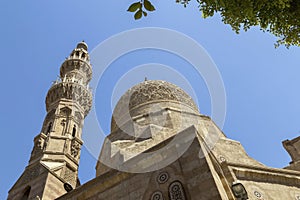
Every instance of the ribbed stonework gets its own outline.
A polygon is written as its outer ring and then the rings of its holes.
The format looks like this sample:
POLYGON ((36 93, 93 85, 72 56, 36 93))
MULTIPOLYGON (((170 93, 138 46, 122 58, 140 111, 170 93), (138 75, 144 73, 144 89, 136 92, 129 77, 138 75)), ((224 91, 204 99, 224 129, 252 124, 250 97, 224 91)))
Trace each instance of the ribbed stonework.
POLYGON ((62 64, 60 70, 60 76, 59 80, 55 81, 49 90, 46 97, 46 107, 47 113, 40 133, 34 139, 34 145, 28 165, 23 173, 16 183, 12 188, 9 193, 8 199, 23 199, 39 198, 44 200, 49 199, 54 199, 60 196, 66 192, 63 186, 64 183, 68 183, 74 188, 79 185, 78 176, 78 168, 80 156, 80 151, 83 143, 81 137, 84 119, 91 109, 92 101, 92 94, 88 84, 92 76, 92 69, 88 52, 88 48, 86 43, 80 42, 67 59, 62 64))

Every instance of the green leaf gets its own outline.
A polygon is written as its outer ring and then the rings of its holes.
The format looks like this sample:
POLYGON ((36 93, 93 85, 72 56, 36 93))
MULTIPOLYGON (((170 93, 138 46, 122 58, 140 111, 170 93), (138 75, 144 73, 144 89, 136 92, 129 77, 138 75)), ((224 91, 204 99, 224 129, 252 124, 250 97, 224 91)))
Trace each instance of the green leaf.
POLYGON ((141 9, 137 11, 134 16, 135 20, 137 20, 141 18, 142 16, 142 10, 141 9))
POLYGON ((128 9, 127 11, 132 12, 134 12, 143 6, 142 5, 140 2, 136 2, 132 4, 131 4, 128 9))
POLYGON ((155 9, 155 8, 151 3, 149 0, 144 0, 144 6, 146 10, 150 11, 154 11, 155 9))
POLYGON ((147 12, 143 11, 143 15, 146 17, 147 16, 147 12))

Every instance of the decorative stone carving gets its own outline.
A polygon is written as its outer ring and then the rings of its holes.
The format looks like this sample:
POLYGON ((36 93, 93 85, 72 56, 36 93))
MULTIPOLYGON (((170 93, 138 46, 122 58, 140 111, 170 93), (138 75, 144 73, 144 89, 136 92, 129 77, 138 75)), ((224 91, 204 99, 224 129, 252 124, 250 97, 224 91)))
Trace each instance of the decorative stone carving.
POLYGON ((122 98, 121 97, 120 104, 125 103, 121 101, 127 99, 125 98, 129 98, 129 110, 137 106, 151 101, 166 100, 176 101, 187 105, 193 108, 197 111, 198 111, 198 109, 191 97, 187 94, 180 88, 177 86, 172 84, 165 81, 155 80, 151 81, 146 81, 135 86, 128 90, 122 98))
POLYGON ((261 192, 260 194, 260 192, 256 190, 253 192, 255 197, 258 199, 263 199, 263 196, 261 192))
POLYGON ((169 177, 168 173, 167 172, 163 172, 159 174, 157 178, 157 182, 161 184, 166 183, 168 181, 169 177))
POLYGON ((70 58, 63 63, 61 67, 60 74, 61 77, 64 77, 64 75, 76 69, 82 72, 84 72, 86 77, 87 81, 90 81, 92 76, 92 70, 90 65, 88 61, 74 58, 70 58))
MULTIPOLYGON (((176 102, 187 106, 194 110, 197 114, 199 112, 197 107, 192 98, 180 88, 177 86, 172 84, 165 81, 157 80, 151 80, 149 81, 145 81, 133 87, 126 92, 121 98, 118 102, 114 110, 113 118, 120 118, 133 109, 139 106, 144 105, 150 102, 162 102, 160 101, 176 102)), ((112 119, 112 131, 118 128, 113 120, 120 120, 116 119, 112 119)))
POLYGON ((225 157, 221 155, 220 157, 219 155, 219 159, 221 163, 222 163, 227 161, 225 157))
POLYGON ((169 187, 169 190, 170 200, 186 200, 185 194, 184 191, 182 184, 178 181, 173 182, 169 187))
POLYGON ((151 197, 151 200, 164 200, 162 192, 158 191, 157 191, 153 193, 151 197))
POLYGON ((92 105, 92 93, 87 83, 91 80, 92 74, 92 69, 89 60, 89 56, 87 50, 87 45, 82 41, 74 51, 76 52, 75 57, 72 56, 68 57, 61 67, 59 80, 57 80, 53 83, 46 96, 46 109, 47 111, 41 131, 34 139, 34 145, 28 165, 22 175, 9 192, 8 199, 22 199, 39 200, 43 196, 36 196, 43 194, 44 199, 55 199, 65 193, 61 183, 69 182, 74 189, 80 183, 77 177, 80 151, 82 145, 81 134, 81 130, 84 118, 88 113, 92 105), (44 191, 48 191, 46 195, 44 191))
POLYGON ((80 149, 80 145, 76 140, 72 140, 71 149, 71 155, 76 158, 78 156, 80 149))
POLYGON ((52 86, 48 92, 46 99, 46 109, 48 110, 50 109, 50 105, 55 102, 62 98, 70 99, 71 100, 75 102, 78 102, 80 106, 81 105, 84 110, 85 117, 90 110, 92 105, 92 95, 91 91, 84 86, 80 84, 76 83, 70 83, 62 82, 53 86, 52 86))

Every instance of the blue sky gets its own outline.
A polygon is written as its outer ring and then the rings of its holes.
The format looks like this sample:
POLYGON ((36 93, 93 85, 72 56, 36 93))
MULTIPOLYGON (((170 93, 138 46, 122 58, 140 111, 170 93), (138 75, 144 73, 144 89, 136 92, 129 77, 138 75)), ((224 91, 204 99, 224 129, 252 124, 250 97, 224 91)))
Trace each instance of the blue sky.
MULTIPOLYGON (((22 173, 28 162, 33 143, 33 138, 39 133, 46 112, 44 102, 47 91, 59 73, 59 68, 61 64, 78 42, 84 39, 88 43, 90 51, 108 38, 123 31, 135 28, 152 27, 166 28, 178 31, 196 40, 208 53, 220 71, 225 87, 227 99, 227 109, 226 118, 223 130, 229 138, 240 141, 250 156, 269 166, 276 167, 285 167, 291 159, 281 145, 281 141, 299 136, 300 132, 299 116, 300 112, 300 76, 300 48, 292 47, 288 50, 284 47, 274 48, 275 38, 268 33, 263 33, 258 28, 254 28, 245 33, 236 35, 229 26, 222 23, 219 16, 203 20, 195 2, 191 3, 186 9, 172 1, 152 1, 156 6, 156 11, 139 21, 134 21, 132 13, 127 13, 126 9, 133 2, 117 0, 101 2, 96 0, 86 1, 69 0, 59 1, 1 1, 0 11, 1 39, 1 64, 2 76, 0 80, 1 94, 0 104, 1 110, 0 120, 2 143, 0 147, 2 158, 0 174, 0 199, 5 199, 10 188, 22 173)), ((94 92, 96 96, 95 100, 98 119, 105 132, 109 132, 111 112, 111 98, 114 86, 122 76, 134 67, 148 63, 158 63, 172 67, 188 80, 196 93, 198 106, 203 114, 210 115, 211 109, 209 93, 202 78, 195 75, 192 66, 178 56, 169 53, 156 50, 142 50, 127 54, 114 61, 94 92)), ((94 177, 96 160, 84 147, 82 151, 79 174, 82 184, 94 177)), ((140 82, 147 76, 151 80, 156 76, 140 73, 140 82)))

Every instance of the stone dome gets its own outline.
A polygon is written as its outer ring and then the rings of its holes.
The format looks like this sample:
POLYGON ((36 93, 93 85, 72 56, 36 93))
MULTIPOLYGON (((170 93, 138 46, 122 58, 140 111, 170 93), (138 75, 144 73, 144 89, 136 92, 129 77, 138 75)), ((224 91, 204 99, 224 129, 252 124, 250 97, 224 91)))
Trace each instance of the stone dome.
POLYGON ((176 109, 182 111, 190 112, 198 114, 199 110, 191 97, 183 90, 177 86, 171 83, 165 81, 159 80, 147 80, 134 86, 127 91, 120 99, 114 109, 113 114, 111 126, 111 130, 112 132, 117 129, 116 120, 118 121, 117 125, 125 123, 128 118, 133 118, 137 116, 146 115, 150 113, 149 107, 152 106, 157 105, 165 109, 171 107, 176 109))

